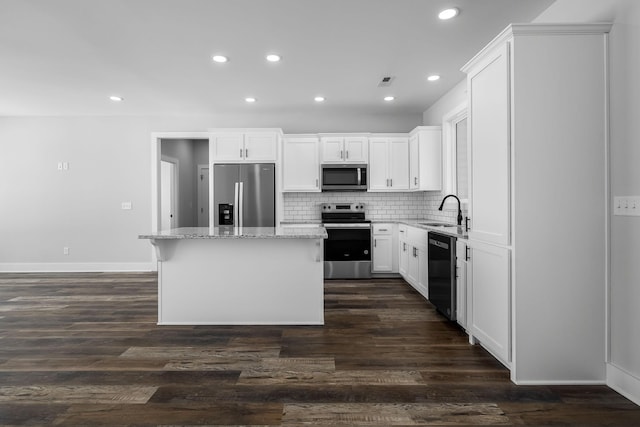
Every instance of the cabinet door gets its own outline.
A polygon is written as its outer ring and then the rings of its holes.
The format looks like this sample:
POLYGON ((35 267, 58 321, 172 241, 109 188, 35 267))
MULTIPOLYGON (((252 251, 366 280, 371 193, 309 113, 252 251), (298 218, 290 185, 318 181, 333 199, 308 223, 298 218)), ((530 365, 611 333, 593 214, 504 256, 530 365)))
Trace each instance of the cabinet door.
POLYGON ((393 265, 392 264, 393 259, 392 250, 392 235, 373 235, 373 272, 392 272, 393 265))
POLYGON ((409 252, 408 253, 407 281, 416 289, 419 282, 419 267, 418 250, 415 246, 408 244, 407 247, 409 252))
POLYGON ((227 161, 235 162, 244 160, 244 153, 243 134, 239 132, 237 133, 217 134, 213 134, 210 139, 212 145, 213 161, 227 161))
POLYGON ((277 155, 277 134, 268 132, 266 133, 246 133, 244 137, 244 157, 246 161, 255 162, 275 162, 277 155))
POLYGON ((419 292, 427 299, 429 299, 428 286, 428 261, 427 252, 426 248, 417 248, 416 253, 417 251, 418 271, 418 280, 417 287, 419 292))
POLYGON ((368 163, 368 137, 344 137, 344 151, 345 161, 353 163, 368 163))
POLYGON ((458 240, 456 248, 456 320, 463 328, 467 329, 467 303, 466 299, 467 291, 466 287, 467 285, 467 277, 466 244, 458 240))
POLYGON ((389 171, 388 176, 390 180, 390 188, 393 190, 409 190, 409 145, 408 138, 391 138, 389 141, 389 171))
POLYGON ((419 137, 417 133, 409 137, 409 172, 410 176, 409 189, 418 189, 420 186, 419 178, 420 173, 419 142, 419 137))
POLYGON ((319 178, 318 139, 310 137, 311 138, 285 138, 283 145, 283 191, 317 192, 320 191, 319 178))
POLYGON ((477 339, 495 356, 504 363, 508 365, 510 358, 510 250, 492 245, 477 242, 469 241, 468 245, 470 249, 470 260, 467 265, 467 275, 468 285, 467 304, 470 309, 468 313, 467 324, 468 333, 477 339))
POLYGON ((399 240, 399 272, 404 279, 408 281, 408 267, 410 246, 406 242, 405 240, 399 240))
POLYGON ((419 189, 426 191, 437 191, 442 190, 442 171, 443 167, 442 148, 442 131, 440 127, 419 131, 418 143, 419 163, 419 189))
POLYGON ((384 190, 385 191, 389 190, 388 166, 389 162, 388 155, 388 140, 385 138, 372 138, 369 143, 369 166, 368 170, 369 190, 376 191, 384 190))
POLYGON ((345 154, 344 151, 344 138, 340 137, 321 137, 322 157, 322 163, 340 163, 344 161, 345 154))
POLYGON ((508 44, 506 44, 484 62, 468 77, 470 134, 470 207, 471 229, 469 233, 470 239, 502 245, 510 245, 510 138, 509 65, 508 44))

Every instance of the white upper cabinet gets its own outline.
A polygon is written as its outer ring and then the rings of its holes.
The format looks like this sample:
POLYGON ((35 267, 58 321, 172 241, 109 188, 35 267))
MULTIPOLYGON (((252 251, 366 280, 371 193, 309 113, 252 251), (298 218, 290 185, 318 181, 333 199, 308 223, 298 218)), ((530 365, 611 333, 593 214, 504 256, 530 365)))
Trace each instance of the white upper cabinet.
POLYGON ((409 157, 410 161, 409 170, 409 187, 411 190, 424 191, 442 191, 442 134, 441 127, 437 126, 423 126, 415 129, 410 133, 409 140, 409 157))
POLYGON ((321 135, 322 159, 322 163, 368 163, 368 137, 364 136, 334 135, 321 135))
POLYGON ((308 192, 320 192, 319 178, 320 168, 318 144, 320 139, 315 135, 286 135, 283 140, 283 163, 282 167, 283 175, 283 191, 308 192))
POLYGON ((407 191, 409 188, 409 142, 408 137, 404 136, 383 137, 379 136, 371 137, 369 143, 370 147, 369 162, 369 191, 407 191))
POLYGON ((485 58, 468 76, 469 94, 470 134, 470 162, 471 166, 470 191, 472 201, 469 212, 471 225, 468 238, 495 244, 510 245, 510 139, 509 44, 505 43, 485 58))
POLYGON ((279 136, 279 131, 249 131, 236 130, 232 131, 213 131, 210 138, 211 152, 212 161, 218 163, 229 162, 233 163, 242 162, 277 162, 277 147, 279 136))

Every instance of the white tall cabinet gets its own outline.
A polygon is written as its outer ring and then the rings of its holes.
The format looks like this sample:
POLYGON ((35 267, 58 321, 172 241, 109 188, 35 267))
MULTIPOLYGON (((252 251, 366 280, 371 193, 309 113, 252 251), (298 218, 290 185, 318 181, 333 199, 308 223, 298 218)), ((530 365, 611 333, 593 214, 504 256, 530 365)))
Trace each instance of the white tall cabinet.
POLYGON ((563 25, 515 24, 508 27, 461 69, 467 73, 469 117, 470 201, 469 261, 467 266, 468 292, 467 328, 473 340, 477 340, 511 369, 512 380, 517 383, 596 383, 605 381, 605 347, 607 209, 606 164, 608 156, 607 97, 607 38, 610 24, 563 25))

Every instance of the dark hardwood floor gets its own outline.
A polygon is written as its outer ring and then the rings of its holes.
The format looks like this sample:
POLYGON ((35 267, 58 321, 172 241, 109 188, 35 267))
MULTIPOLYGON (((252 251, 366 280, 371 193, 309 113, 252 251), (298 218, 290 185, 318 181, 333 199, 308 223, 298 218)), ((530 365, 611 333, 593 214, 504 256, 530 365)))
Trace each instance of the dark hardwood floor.
POLYGON ((640 426, 640 408, 605 386, 516 386, 510 382, 508 372, 479 346, 468 346, 466 334, 435 312, 433 307, 401 280, 327 281, 325 289, 325 327, 283 326, 156 326, 157 287, 155 274, 0 274, 0 425, 230 425, 273 426, 322 425, 328 426, 509 425, 640 426))

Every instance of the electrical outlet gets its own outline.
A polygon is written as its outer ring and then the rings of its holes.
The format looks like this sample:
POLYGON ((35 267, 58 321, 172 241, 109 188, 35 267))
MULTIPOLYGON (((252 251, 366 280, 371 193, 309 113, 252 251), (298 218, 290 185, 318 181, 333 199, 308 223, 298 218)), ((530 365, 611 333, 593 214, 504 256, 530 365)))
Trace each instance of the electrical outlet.
POLYGON ((68 170, 69 168, 69 163, 67 162, 63 162, 63 170, 68 170))
POLYGON ((617 216, 640 216, 640 196, 615 196, 614 199, 613 214, 617 216))
POLYGON ((69 247, 63 247, 63 254, 65 255, 69 255, 69 247))
POLYGON ((63 162, 58 162, 57 167, 58 170, 61 171, 63 170, 63 162))
POLYGON ((121 209, 124 210, 131 210, 132 208, 132 203, 130 202, 122 202, 121 205, 121 209))

